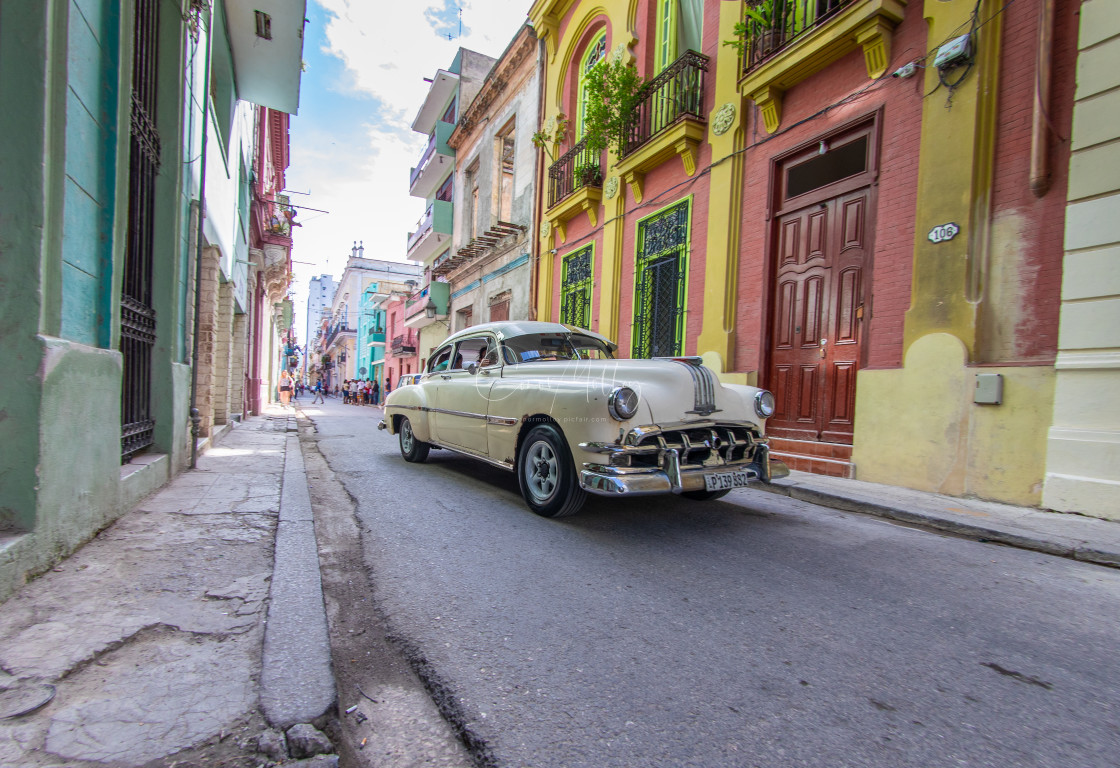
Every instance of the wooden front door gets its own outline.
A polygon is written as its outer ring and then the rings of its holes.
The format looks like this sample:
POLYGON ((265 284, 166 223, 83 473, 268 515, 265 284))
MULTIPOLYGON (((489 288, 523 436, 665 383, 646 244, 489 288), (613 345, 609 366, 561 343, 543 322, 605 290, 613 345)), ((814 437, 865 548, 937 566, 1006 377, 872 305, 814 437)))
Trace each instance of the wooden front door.
POLYGON ((776 413, 767 422, 768 433, 781 437, 851 444, 853 435, 856 373, 859 364, 864 297, 864 265, 868 250, 870 188, 863 188, 782 214, 777 221, 777 266, 768 385, 776 397, 776 413))

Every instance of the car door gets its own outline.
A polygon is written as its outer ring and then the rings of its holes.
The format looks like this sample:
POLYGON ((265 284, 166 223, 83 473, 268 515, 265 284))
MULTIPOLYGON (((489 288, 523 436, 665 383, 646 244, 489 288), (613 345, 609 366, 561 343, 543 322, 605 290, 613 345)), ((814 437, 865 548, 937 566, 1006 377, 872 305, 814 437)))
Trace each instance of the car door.
POLYGON ((497 362, 497 340, 489 334, 479 334, 461 339, 456 344, 447 369, 433 374, 438 380, 433 415, 439 441, 451 447, 461 448, 482 455, 488 455, 487 429, 487 416, 492 378, 497 362))

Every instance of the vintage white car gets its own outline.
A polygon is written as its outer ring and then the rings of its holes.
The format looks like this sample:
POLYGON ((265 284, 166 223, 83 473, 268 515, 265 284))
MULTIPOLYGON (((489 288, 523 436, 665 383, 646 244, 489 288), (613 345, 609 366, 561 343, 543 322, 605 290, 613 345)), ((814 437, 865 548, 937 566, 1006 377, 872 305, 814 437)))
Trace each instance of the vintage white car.
POLYGON ((788 475, 787 466, 770 457, 763 426, 775 407, 772 393, 753 387, 723 384, 696 358, 615 359, 616 345, 599 334, 562 324, 525 321, 477 325, 452 335, 432 352, 420 383, 391 391, 379 427, 399 436, 400 450, 406 462, 425 462, 431 448, 445 448, 516 472, 523 497, 533 511, 545 517, 567 516, 579 510, 589 493, 610 497, 673 493, 698 501, 718 498, 735 488, 788 475))

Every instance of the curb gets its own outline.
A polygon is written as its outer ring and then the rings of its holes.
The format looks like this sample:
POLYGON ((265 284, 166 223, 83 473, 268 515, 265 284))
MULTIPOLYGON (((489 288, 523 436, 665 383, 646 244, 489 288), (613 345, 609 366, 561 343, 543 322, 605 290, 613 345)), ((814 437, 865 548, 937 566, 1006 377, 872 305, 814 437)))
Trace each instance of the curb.
MULTIPOLYGON (((997 522, 987 524, 953 518, 947 513, 938 513, 871 501, 853 494, 847 495, 808 486, 797 480, 780 480, 760 487, 766 491, 801 501, 853 513, 870 515, 974 539, 983 542, 990 542, 1120 569, 1120 548, 1100 548, 1081 538, 1059 533, 1047 533, 1014 528, 997 522)), ((1071 521, 1078 524, 1091 525, 1098 523, 1107 526, 1116 524, 1070 514, 1071 521)), ((1023 515, 1062 515, 1036 510, 1023 510, 1023 515)), ((962 505, 968 501, 958 500, 962 505)))
POLYGON ((295 724, 315 722, 330 710, 336 700, 325 609, 310 497, 298 435, 293 429, 286 434, 284 470, 268 616, 265 631, 261 678, 261 705, 266 718, 273 726, 285 729, 295 724))

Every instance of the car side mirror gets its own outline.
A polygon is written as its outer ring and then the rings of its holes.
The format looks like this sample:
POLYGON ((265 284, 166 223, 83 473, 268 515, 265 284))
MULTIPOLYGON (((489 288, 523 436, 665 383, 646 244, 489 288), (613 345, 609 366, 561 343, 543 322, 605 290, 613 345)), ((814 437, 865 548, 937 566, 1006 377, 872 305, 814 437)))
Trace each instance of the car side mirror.
POLYGON ((473 376, 478 372, 479 368, 478 363, 472 362, 467 365, 466 369, 469 374, 473 376))

